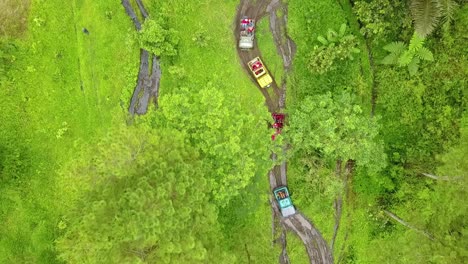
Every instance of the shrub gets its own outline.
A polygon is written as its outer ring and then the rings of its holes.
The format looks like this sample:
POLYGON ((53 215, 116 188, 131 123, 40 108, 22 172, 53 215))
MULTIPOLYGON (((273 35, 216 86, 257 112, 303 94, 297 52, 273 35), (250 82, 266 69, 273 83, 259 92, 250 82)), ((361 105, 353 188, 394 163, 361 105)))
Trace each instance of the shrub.
POLYGON ((173 56, 177 55, 177 46, 179 42, 178 32, 173 29, 167 29, 163 24, 158 21, 150 19, 146 19, 143 25, 142 29, 139 33, 138 38, 140 45, 140 47, 158 56, 173 56))
POLYGON ((358 42, 353 34, 345 35, 346 31, 346 24, 342 24, 339 30, 339 32, 329 29, 326 36, 318 35, 317 40, 322 44, 321 46, 315 45, 313 51, 310 53, 308 61, 308 69, 312 72, 322 74, 333 69, 333 63, 337 60, 353 59, 353 53, 358 53, 361 51, 357 48, 358 42))

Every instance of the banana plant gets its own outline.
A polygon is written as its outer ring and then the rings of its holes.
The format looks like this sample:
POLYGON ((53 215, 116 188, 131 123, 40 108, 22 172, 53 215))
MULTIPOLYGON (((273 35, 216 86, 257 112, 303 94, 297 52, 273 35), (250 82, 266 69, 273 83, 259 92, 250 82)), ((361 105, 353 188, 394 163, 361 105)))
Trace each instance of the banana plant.
POLYGON ((347 59, 354 60, 353 54, 360 53, 360 50, 356 47, 360 44, 353 34, 346 34, 347 27, 346 24, 341 24, 338 32, 332 29, 328 29, 326 35, 318 35, 317 40, 322 44, 321 46, 315 45, 309 55, 308 66, 310 72, 322 74, 334 68, 333 64, 337 61, 341 61, 347 59))
POLYGON ((355 36, 351 34, 346 35, 347 26, 344 22, 340 27, 338 32, 332 29, 328 29, 326 36, 318 35, 317 40, 324 45, 320 48, 324 49, 326 47, 333 47, 337 46, 349 50, 349 52, 345 52, 350 60, 354 59, 352 54, 360 53, 360 50, 356 46, 357 44, 355 40, 355 36))
POLYGON ((337 43, 344 39, 345 38, 353 37, 354 38, 355 37, 351 35, 345 36, 346 31, 347 27, 346 24, 342 23, 338 32, 332 29, 328 29, 326 36, 319 35, 317 38, 318 41, 324 45, 327 46, 333 43, 337 43))

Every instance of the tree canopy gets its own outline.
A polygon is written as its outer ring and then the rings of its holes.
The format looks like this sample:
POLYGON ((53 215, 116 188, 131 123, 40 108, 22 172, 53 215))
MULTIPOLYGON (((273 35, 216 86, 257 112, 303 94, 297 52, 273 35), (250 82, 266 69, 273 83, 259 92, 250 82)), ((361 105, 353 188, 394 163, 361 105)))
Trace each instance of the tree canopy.
POLYGON ((63 179, 80 178, 81 191, 87 190, 79 195, 69 213, 64 216, 59 226, 64 234, 56 242, 62 260, 74 263, 204 263, 210 259, 219 258, 229 261, 230 257, 219 252, 215 253, 219 246, 219 233, 216 233, 216 207, 209 202, 210 188, 199 153, 185 143, 185 136, 178 131, 166 129, 156 132, 143 127, 123 127, 111 132, 93 148, 94 156, 89 160, 83 160, 74 164, 63 172, 63 179))

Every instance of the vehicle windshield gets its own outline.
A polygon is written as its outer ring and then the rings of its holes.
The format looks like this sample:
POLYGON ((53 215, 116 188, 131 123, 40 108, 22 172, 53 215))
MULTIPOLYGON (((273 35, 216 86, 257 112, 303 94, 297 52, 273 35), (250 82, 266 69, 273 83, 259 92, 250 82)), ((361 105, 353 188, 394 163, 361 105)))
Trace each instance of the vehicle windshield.
POLYGON ((286 188, 281 188, 283 189, 280 189, 276 191, 275 192, 276 199, 279 200, 285 199, 289 198, 289 194, 286 188))
POLYGON ((249 62, 248 66, 257 77, 261 75, 265 72, 263 64, 260 60, 255 60, 257 61, 249 62))
POLYGON ((265 70, 262 69, 255 71, 255 75, 257 75, 257 76, 262 74, 264 71, 265 70))

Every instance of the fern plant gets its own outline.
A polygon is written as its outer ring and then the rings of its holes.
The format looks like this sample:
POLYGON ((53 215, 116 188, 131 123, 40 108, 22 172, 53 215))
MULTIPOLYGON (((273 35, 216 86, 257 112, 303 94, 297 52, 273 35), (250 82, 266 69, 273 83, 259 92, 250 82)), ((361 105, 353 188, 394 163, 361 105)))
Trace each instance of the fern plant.
POLYGON ((407 67, 409 72, 411 76, 415 75, 419 69, 419 65, 421 60, 430 61, 434 60, 432 52, 428 48, 424 47, 424 40, 416 31, 410 41, 409 46, 405 43, 400 41, 398 42, 393 42, 383 47, 386 51, 390 52, 382 61, 383 64, 392 65, 390 64, 396 65, 400 67, 407 67))

